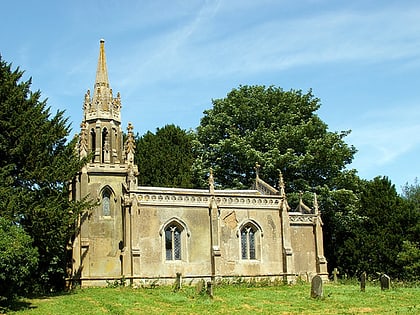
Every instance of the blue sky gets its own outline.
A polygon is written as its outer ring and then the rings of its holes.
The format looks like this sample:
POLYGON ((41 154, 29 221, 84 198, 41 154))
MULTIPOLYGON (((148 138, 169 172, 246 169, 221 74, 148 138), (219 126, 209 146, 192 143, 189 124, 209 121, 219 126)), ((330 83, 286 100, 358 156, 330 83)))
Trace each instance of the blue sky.
POLYGON ((318 114, 331 131, 352 130, 351 134, 345 138, 346 142, 355 146, 358 150, 351 168, 357 169, 360 177, 368 179, 381 175, 388 176, 398 189, 407 182, 411 184, 420 173, 420 1, 357 0, 351 1, 321 0, 267 0, 183 1, 177 0, 123 1, 111 0, 38 1, 6 0, 1 3, 2 16, 0 23, 0 53, 3 59, 26 71, 25 78, 33 77, 32 91, 39 88, 53 110, 65 109, 74 132, 78 132, 82 116, 82 105, 84 94, 94 83, 100 39, 104 37, 110 83, 115 92, 121 92, 123 127, 130 121, 139 134, 173 123, 185 129, 197 128, 204 110, 212 107, 211 100, 224 97, 232 89, 242 85, 274 85, 286 89, 313 90, 314 95, 320 99, 322 104, 318 114))

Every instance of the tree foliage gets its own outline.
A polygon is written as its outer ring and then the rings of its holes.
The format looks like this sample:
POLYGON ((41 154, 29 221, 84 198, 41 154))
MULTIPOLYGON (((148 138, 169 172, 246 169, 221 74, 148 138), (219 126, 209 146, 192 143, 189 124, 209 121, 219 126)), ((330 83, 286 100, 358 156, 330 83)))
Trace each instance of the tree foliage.
POLYGON ((409 244, 404 245, 406 241, 412 239, 411 230, 418 220, 409 202, 397 194, 395 187, 387 177, 377 177, 370 181, 364 181, 358 194, 359 202, 356 211, 358 220, 348 227, 348 232, 339 247, 337 254, 337 261, 347 275, 355 276, 364 271, 373 275, 382 272, 398 278, 407 278, 407 273, 404 269, 405 256, 399 255, 402 250, 413 251, 409 244))
POLYGON ((26 281, 34 270, 38 262, 38 252, 32 245, 32 240, 28 234, 19 226, 4 218, 0 217, 0 305, 3 299, 9 300, 18 294, 24 293, 27 282, 26 281))
POLYGON ((149 131, 137 140, 136 160, 139 170, 139 185, 171 187, 178 187, 191 188, 193 185, 193 180, 192 165, 194 161, 194 141, 195 137, 193 133, 187 132, 179 127, 174 125, 167 125, 162 128, 158 128, 155 134, 149 131))
POLYGON ((254 166, 257 161, 261 166, 261 176, 274 187, 278 182, 278 170, 282 171, 289 191, 309 190, 317 186, 327 185, 343 171, 344 167, 352 161, 355 151, 354 147, 347 145, 343 139, 349 132, 329 132, 327 125, 314 113, 320 108, 320 101, 312 95, 311 91, 305 94, 300 91, 285 91, 278 87, 250 86, 242 86, 229 92, 226 98, 213 100, 213 108, 205 111, 198 130, 198 139, 201 144, 201 158, 195 168, 204 173, 211 167, 214 169, 218 183, 223 187, 249 187, 254 177, 254 166))
POLYGON ((0 59, 0 216, 7 218, 24 229, 33 241, 32 247, 39 249, 39 262, 35 272, 31 274, 32 284, 41 290, 57 289, 63 286, 66 264, 65 260, 66 252, 66 244, 72 232, 72 224, 77 213, 86 204, 70 202, 68 196, 68 183, 74 176, 84 162, 75 157, 74 152, 75 140, 68 143, 69 126, 63 112, 59 111, 53 116, 45 101, 40 101, 41 91, 34 92, 30 90, 31 80, 25 81, 21 80, 23 72, 18 69, 12 71, 11 65, 0 59))
POLYGON ((410 217, 411 218, 410 225, 406 227, 407 233, 407 239, 403 242, 402 249, 398 255, 398 263, 402 266, 405 278, 411 280, 418 280, 420 276, 420 185, 416 177, 414 184, 410 185, 407 183, 403 188, 403 193, 402 197, 409 203, 410 217))
MULTIPOLYGON (((359 213, 360 203, 360 192, 365 182, 359 178, 355 171, 348 171, 339 176, 334 183, 335 190, 325 186, 320 188, 318 192, 320 196, 319 201, 319 205, 322 212, 322 219, 324 223, 323 229, 324 239, 324 245, 325 255, 327 259, 329 269, 331 270, 336 267, 345 269, 342 263, 345 258, 352 253, 346 251, 345 243, 349 237, 353 235, 354 230, 358 228, 363 221, 363 216, 359 213)), ((343 274, 346 270, 341 270, 343 274)))

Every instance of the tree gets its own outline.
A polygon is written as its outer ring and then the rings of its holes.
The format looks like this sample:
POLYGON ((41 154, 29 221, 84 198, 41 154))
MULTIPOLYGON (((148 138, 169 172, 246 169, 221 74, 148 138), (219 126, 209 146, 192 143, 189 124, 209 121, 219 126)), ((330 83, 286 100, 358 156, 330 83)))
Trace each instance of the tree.
POLYGON ((136 160, 139 170, 139 184, 153 186, 192 188, 193 184, 192 166, 194 159, 194 134, 186 131, 175 125, 166 125, 165 127, 157 129, 156 133, 148 132, 137 140, 136 160))
POLYGON ((201 145, 201 158, 194 167, 203 175, 212 166, 219 186, 241 188, 251 186, 255 174, 254 166, 257 161, 261 166, 261 177, 275 187, 278 180, 278 170, 282 171, 289 191, 310 190, 317 186, 330 185, 332 180, 337 177, 352 160, 356 149, 346 144, 342 139, 350 132, 329 132, 327 125, 314 113, 320 108, 320 101, 312 95, 311 91, 305 94, 300 91, 284 91, 280 88, 259 86, 242 86, 229 92, 226 98, 213 100, 213 108, 205 111, 198 130, 198 139, 201 145))
POLYGON ((40 102, 41 91, 30 92, 31 78, 27 81, 21 81, 23 72, 18 69, 12 71, 11 66, 0 58, 0 216, 4 217, 18 225, 32 238, 34 247, 38 249, 39 255, 39 262, 35 273, 31 275, 34 286, 41 290, 60 289, 64 283, 66 263, 66 245, 72 232, 72 225, 79 210, 87 205, 83 202, 77 203, 69 201, 68 183, 75 175, 85 161, 81 161, 74 155, 75 139, 68 143, 67 138, 70 128, 62 110, 52 116, 45 100, 40 102))
MULTIPOLYGON (((315 114, 320 107, 320 101, 309 90, 306 94, 299 90, 285 91, 278 87, 250 86, 241 86, 229 92, 226 98, 213 100, 213 108, 205 111, 197 132, 197 137, 200 144, 200 156, 194 166, 198 178, 204 178, 210 167, 214 169, 215 179, 221 187, 243 188, 251 186, 255 177, 254 165, 257 161, 261 166, 260 176, 272 186, 277 187, 279 169, 282 173, 286 184, 289 202, 293 207, 299 191, 310 191, 318 193, 324 224, 325 253, 331 269, 336 266, 336 255, 347 234, 349 226, 360 220, 356 211, 358 201, 353 189, 359 185, 359 179, 354 170, 345 170, 346 166, 350 164, 356 151, 355 147, 345 144, 344 139, 350 131, 330 132, 326 124, 315 114)), ((199 186, 207 185, 203 180, 199 186)))
POLYGON ((348 269, 348 257, 353 255, 357 248, 350 248, 352 242, 348 243, 348 239, 352 237, 356 231, 363 222, 364 218, 360 213, 360 193, 366 182, 360 179, 357 175, 355 171, 347 171, 337 178, 334 184, 335 189, 330 189, 324 186, 317 192, 320 194, 319 203, 322 213, 325 255, 328 262, 329 269, 339 268, 341 274, 349 274, 348 269))
POLYGON ((409 204, 410 218, 411 216, 410 226, 407 226, 407 231, 408 235, 402 246, 402 250, 398 253, 398 262, 402 267, 404 272, 403 274, 404 278, 411 280, 418 280, 420 276, 420 186, 416 177, 414 184, 410 185, 407 183, 403 188, 403 192, 402 196, 409 204))
POLYGON ((400 262, 404 261, 406 257, 401 255, 399 260, 399 253, 404 249, 408 251, 413 249, 409 246, 404 244, 405 241, 410 239, 410 228, 417 223, 409 203, 397 193, 395 187, 387 177, 377 177, 370 181, 365 181, 358 195, 359 199, 359 206, 356 210, 359 219, 358 223, 351 226, 347 235, 338 252, 338 261, 348 275, 353 276, 365 271, 372 275, 380 272, 384 272, 394 277, 405 278, 405 272, 403 267, 400 262))
POLYGON ((23 229, 4 218, 0 217, 0 305, 3 299, 7 301, 16 296, 16 294, 25 292, 25 286, 28 282, 27 280, 37 265, 38 259, 38 255, 37 251, 32 245, 32 241, 29 235, 27 235, 23 229))

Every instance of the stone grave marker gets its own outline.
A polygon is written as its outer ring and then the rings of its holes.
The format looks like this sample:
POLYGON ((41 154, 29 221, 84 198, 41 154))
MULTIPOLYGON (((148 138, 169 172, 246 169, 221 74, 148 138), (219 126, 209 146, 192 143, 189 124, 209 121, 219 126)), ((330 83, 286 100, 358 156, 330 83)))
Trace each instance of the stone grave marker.
POLYGON ((339 272, 337 268, 334 268, 333 273, 332 271, 333 275, 334 283, 338 283, 338 276, 339 272))
POLYGON ((367 276, 366 272, 364 272, 361 274, 360 281, 360 288, 362 292, 365 292, 365 289, 367 276))
POLYGON ((382 274, 380 278, 381 290, 386 290, 390 289, 390 283, 391 281, 389 276, 385 274, 382 274))
POLYGON ((210 297, 211 298, 213 298, 213 285, 211 281, 209 281, 208 280, 207 285, 206 291, 207 293, 210 297))
POLYGON ((313 277, 311 283, 311 297, 314 298, 322 298, 323 296, 323 283, 322 278, 318 275, 317 275, 313 277))
POLYGON ((176 275, 176 277, 174 289, 175 292, 179 291, 181 289, 182 281, 182 274, 177 272, 176 275))

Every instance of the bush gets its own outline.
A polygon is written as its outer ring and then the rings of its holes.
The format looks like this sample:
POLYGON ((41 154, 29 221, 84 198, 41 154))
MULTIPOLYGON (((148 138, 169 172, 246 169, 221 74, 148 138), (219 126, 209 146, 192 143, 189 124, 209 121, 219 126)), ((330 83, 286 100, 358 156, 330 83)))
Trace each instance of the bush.
POLYGON ((37 267, 38 261, 38 254, 37 249, 32 246, 32 240, 21 227, 9 221, 4 218, 0 217, 0 302, 5 300, 8 301, 16 296, 25 292, 26 285, 31 281, 28 278, 32 272, 37 267))
POLYGON ((418 243, 408 241, 404 241, 402 248, 398 255, 398 260, 399 264, 401 264, 404 271, 403 275, 405 280, 411 280, 409 281, 419 280, 420 274, 420 247, 418 243))

